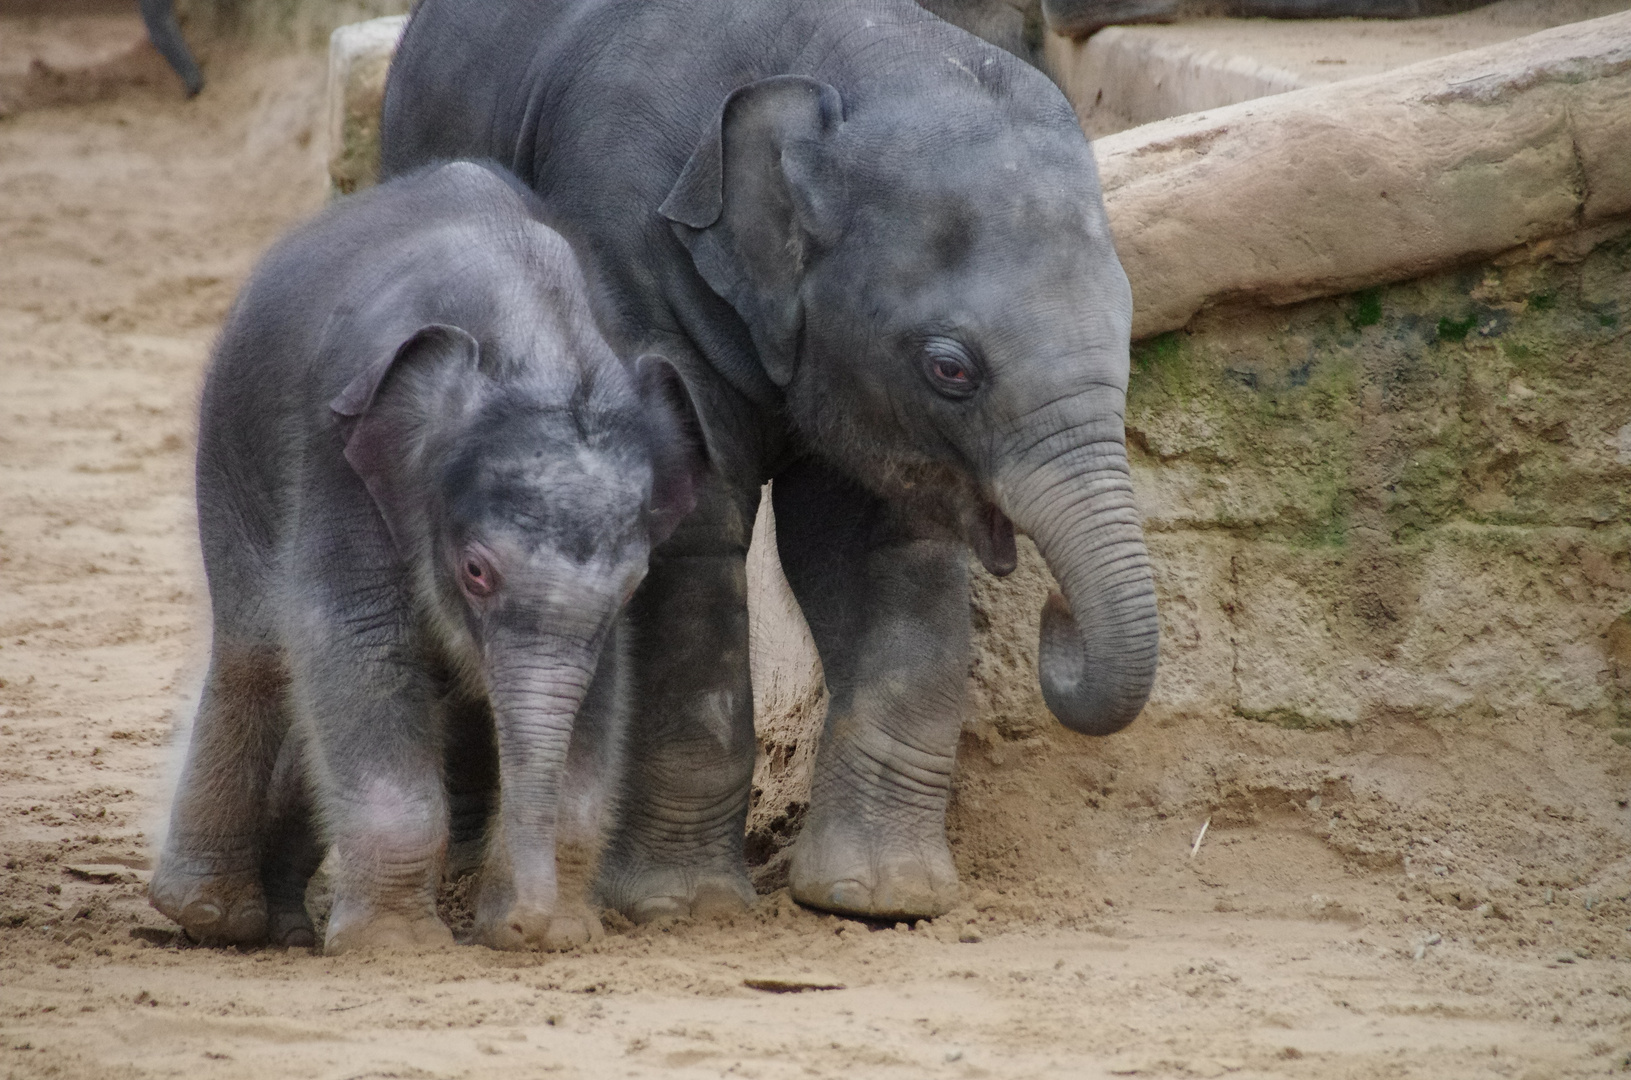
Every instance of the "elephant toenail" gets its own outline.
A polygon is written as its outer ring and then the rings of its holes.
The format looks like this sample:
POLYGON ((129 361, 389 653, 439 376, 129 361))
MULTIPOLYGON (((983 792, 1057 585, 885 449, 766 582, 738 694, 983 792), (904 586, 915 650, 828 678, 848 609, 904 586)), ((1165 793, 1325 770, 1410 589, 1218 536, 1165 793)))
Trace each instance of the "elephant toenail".
POLYGON ((187 926, 200 929, 204 929, 215 925, 222 917, 222 910, 217 904, 206 901, 197 901, 184 908, 181 921, 187 926))
POLYGON ((688 913, 688 906, 676 897, 659 896, 647 898, 637 903, 629 913, 630 919, 638 925, 666 918, 678 918, 688 913))

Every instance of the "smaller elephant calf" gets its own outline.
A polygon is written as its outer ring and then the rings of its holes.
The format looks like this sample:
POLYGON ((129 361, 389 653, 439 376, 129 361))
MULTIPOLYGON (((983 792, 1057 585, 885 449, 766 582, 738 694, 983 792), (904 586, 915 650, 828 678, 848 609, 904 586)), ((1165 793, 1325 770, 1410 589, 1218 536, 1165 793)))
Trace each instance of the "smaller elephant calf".
POLYGON ((549 948, 581 943, 600 927, 582 900, 557 895, 557 819, 583 816, 562 802, 570 768, 606 752, 573 728, 585 700, 603 721, 621 695, 594 678, 621 608, 645 574, 650 552, 691 509, 709 463, 690 395, 672 366, 650 355, 626 368, 597 331, 571 248, 539 219, 535 197, 498 168, 457 161, 410 174, 332 208, 276 246, 239 297, 217 346, 203 394, 197 470, 199 524, 214 619, 210 664, 150 901, 201 942, 316 944, 303 899, 307 881, 331 845, 336 857, 326 949, 451 942, 434 904, 452 834, 484 839, 474 939, 501 948, 549 948))

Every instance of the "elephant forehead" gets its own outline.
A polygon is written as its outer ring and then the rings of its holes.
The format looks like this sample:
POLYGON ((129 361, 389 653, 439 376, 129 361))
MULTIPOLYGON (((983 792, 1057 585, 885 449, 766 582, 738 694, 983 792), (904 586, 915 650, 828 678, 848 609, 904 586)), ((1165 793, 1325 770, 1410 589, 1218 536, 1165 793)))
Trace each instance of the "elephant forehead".
POLYGON ((445 473, 449 508, 457 526, 468 529, 502 528, 531 537, 534 541, 572 551, 582 559, 605 546, 621 544, 637 530, 652 483, 652 464, 643 444, 635 439, 615 440, 602 430, 592 441, 581 426, 558 414, 538 414, 479 432, 479 443, 454 457, 445 473))

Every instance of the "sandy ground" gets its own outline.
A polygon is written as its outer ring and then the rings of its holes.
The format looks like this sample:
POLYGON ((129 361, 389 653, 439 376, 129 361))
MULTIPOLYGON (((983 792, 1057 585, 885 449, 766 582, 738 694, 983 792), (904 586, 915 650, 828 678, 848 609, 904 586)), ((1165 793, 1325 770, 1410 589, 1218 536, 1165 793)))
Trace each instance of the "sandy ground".
POLYGON ((198 676, 207 631, 189 499, 195 399, 211 336, 259 250, 323 198, 312 135, 321 65, 314 59, 215 56, 212 88, 194 104, 148 88, 111 101, 25 112, 0 122, 0 1019, 0 1072, 7 1076, 367 1077, 608 1076, 885 1077, 1578 1077, 1631 1069, 1631 814, 1624 799, 1630 755, 1586 722, 1548 715, 1298 733, 1238 719, 1153 715, 1112 741, 969 734, 951 827, 968 903, 934 924, 872 926, 803 911, 776 893, 735 923, 615 930, 598 946, 569 956, 507 955, 467 946, 435 955, 325 958, 302 951, 213 951, 188 947, 145 902, 143 884, 160 811, 172 718, 198 676), (777 994, 750 987, 758 979, 841 988, 777 994))

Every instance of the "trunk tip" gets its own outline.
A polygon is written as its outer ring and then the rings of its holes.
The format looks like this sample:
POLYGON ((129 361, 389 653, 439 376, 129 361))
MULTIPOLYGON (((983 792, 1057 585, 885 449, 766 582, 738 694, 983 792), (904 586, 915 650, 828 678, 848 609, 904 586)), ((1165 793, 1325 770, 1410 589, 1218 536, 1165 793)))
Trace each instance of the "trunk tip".
POLYGON ((1104 736, 1120 731, 1136 719, 1146 703, 1153 683, 1153 664, 1147 678, 1135 679, 1093 678, 1086 647, 1070 605, 1062 593, 1053 590, 1043 608, 1039 649, 1039 675, 1044 700, 1051 712, 1066 727, 1083 735, 1104 736))

